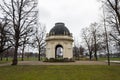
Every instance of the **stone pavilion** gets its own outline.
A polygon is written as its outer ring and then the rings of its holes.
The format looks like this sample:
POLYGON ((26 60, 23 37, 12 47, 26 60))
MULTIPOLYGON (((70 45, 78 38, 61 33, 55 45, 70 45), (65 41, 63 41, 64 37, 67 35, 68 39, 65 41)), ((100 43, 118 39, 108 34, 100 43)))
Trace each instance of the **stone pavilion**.
POLYGON ((46 38, 46 56, 48 59, 52 58, 56 58, 54 59, 59 58, 70 58, 68 59, 73 58, 73 40, 72 33, 70 33, 70 32, 67 27, 66 27, 64 23, 56 23, 54 27, 51 29, 49 33, 47 33, 46 38))

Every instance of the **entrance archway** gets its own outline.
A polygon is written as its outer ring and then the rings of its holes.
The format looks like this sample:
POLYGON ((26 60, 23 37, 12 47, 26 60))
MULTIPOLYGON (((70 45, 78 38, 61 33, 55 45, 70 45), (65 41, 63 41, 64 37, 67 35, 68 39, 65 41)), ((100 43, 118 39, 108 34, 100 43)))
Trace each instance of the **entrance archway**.
POLYGON ((63 58, 63 46, 59 44, 59 46, 58 44, 55 48, 55 58, 63 58))

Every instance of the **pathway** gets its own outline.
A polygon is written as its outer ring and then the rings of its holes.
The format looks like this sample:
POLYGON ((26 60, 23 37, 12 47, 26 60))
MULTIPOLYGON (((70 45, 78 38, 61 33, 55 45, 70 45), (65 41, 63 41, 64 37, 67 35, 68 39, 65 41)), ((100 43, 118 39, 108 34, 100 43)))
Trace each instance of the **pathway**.
MULTIPOLYGON (((107 65, 107 62, 101 61, 82 61, 68 62, 48 62, 34 61, 20 61, 19 60, 18 65, 107 65)), ((117 61, 117 64, 116 63, 114 60, 112 63, 111 61, 111 65, 120 65, 120 61, 117 61)), ((10 63, 3 63, 5 64, 0 64, 0 66, 7 66, 12 64, 10 63)))

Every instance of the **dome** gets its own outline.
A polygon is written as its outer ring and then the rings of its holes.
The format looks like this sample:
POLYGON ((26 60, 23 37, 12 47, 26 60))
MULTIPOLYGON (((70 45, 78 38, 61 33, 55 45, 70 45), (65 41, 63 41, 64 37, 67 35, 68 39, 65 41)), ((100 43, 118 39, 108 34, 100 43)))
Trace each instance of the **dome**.
POLYGON ((66 28, 64 23, 56 23, 54 27, 50 30, 49 34, 50 36, 53 35, 66 35, 70 36, 70 33, 67 27, 66 28))

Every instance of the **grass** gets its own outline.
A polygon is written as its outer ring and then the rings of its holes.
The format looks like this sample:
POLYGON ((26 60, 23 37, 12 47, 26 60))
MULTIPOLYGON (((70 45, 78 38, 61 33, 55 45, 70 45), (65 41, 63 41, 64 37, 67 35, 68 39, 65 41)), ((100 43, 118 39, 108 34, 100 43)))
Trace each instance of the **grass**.
MULTIPOLYGON (((1 61, 0 60, 0 64, 11 62, 12 62, 13 58, 9 57, 7 62, 6 58, 2 58, 4 59, 1 61)), ((25 56, 24 61, 38 61, 38 58, 34 57, 32 57, 26 58, 25 56)), ((18 61, 21 61, 21 58, 18 58, 18 61)))
POLYGON ((1 64, 12 62, 10 61, 0 61, 0 65, 1 64))
POLYGON ((87 66, 83 65, 81 66, 70 65, 66 66, 8 66, 0 67, 0 80, 119 80, 120 78, 120 66, 99 66, 95 65, 93 66, 91 65, 87 66))
MULTIPOLYGON (((120 61, 120 58, 111 58, 109 59, 114 61, 115 60, 120 61)), ((97 60, 104 61, 102 60, 107 60, 107 58, 100 58, 97 60)))

